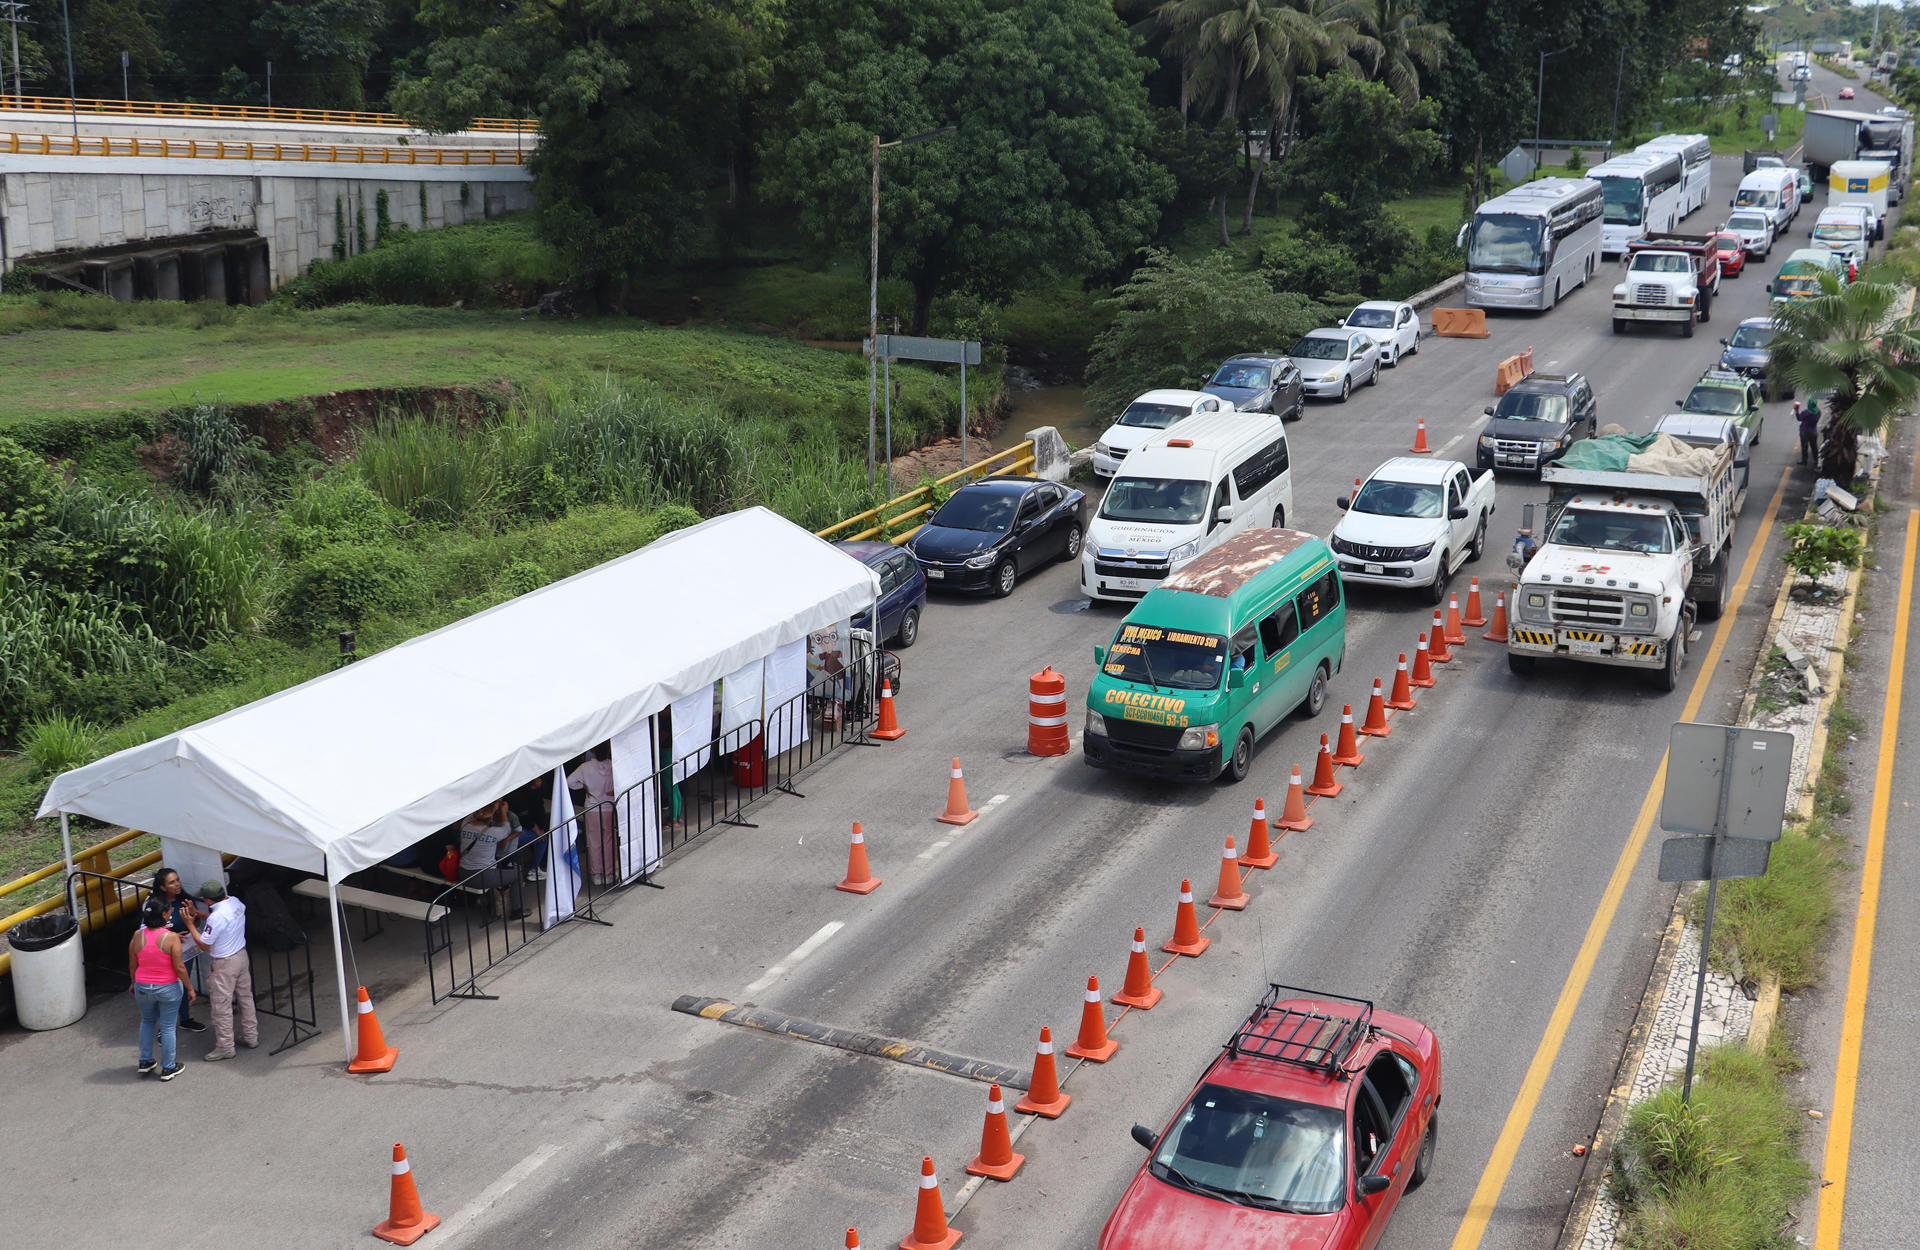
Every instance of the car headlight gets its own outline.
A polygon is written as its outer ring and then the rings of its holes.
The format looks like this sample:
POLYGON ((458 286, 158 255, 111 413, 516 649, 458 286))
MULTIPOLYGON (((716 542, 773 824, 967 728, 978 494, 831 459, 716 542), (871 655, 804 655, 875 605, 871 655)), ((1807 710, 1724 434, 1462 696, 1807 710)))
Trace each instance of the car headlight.
POLYGON ((1090 707, 1087 711, 1085 730, 1086 735, 1106 737, 1108 733, 1104 715, 1090 707))
POLYGON ((1170 550, 1166 555, 1170 564, 1176 564, 1191 559, 1199 554, 1202 540, 1196 539, 1170 550))
POLYGON ((1490 435, 1481 435, 1478 440, 1478 445, 1481 449, 1490 451, 1495 449, 1496 441, 1494 437, 1490 435))
POLYGON ((1634 602, 1629 605, 1629 611, 1631 615, 1638 617, 1646 617, 1650 615, 1650 605, 1644 602, 1634 602))
POLYGON ((1112 455, 1112 450, 1103 442, 1096 442, 1093 449, 1094 453, 1098 455, 1112 455))
POLYGON ((1183 731, 1176 748, 1183 750, 1197 750, 1214 748, 1219 745, 1218 724, 1209 724, 1190 727, 1183 731))
POLYGON ((1319 376, 1319 380, 1325 382, 1330 382, 1338 379, 1340 375, 1339 370, 1334 370, 1323 373, 1319 376))
POLYGON ((965 567, 972 569, 983 569, 991 567, 998 560, 998 553, 991 551, 964 560, 965 567))
POLYGON ((1433 551, 1435 544, 1431 543, 1407 549, 1407 559, 1411 561, 1419 561, 1429 556, 1433 551))

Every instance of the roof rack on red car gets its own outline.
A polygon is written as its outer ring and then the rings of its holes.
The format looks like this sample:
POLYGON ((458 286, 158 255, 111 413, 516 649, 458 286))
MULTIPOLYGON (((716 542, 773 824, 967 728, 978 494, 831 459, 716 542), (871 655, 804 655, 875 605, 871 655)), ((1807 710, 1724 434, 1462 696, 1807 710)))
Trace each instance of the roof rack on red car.
POLYGON ((1344 1075, 1346 1061, 1371 1028, 1372 1001, 1270 982, 1269 989, 1225 1048, 1236 1057, 1251 1056, 1289 1063, 1334 1076, 1344 1075), (1356 1005, 1361 1009, 1355 1017, 1277 1005, 1283 996, 1328 999, 1356 1005))

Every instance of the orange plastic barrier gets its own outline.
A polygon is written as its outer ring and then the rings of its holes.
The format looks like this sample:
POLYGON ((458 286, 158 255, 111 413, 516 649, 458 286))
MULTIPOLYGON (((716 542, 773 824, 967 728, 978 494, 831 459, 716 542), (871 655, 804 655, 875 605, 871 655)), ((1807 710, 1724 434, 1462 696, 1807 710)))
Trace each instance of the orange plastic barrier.
POLYGON ((1486 326, 1485 310, 1435 307, 1432 311, 1432 321, 1435 335, 1440 337, 1487 338, 1491 335, 1486 326))
POLYGON ((1530 347, 1523 352, 1507 358, 1500 362, 1497 373, 1496 384, 1496 395, 1504 395, 1516 382, 1534 373, 1533 360, 1533 349, 1530 347))

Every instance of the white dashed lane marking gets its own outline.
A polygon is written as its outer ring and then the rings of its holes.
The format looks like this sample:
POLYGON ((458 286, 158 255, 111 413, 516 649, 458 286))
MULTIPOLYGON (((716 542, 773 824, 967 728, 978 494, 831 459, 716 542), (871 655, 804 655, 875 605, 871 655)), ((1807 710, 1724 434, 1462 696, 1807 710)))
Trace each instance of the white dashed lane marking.
POLYGON ((842 921, 832 921, 823 926, 804 942, 771 968, 761 977, 746 987, 745 994, 751 995, 767 989, 823 945, 845 926, 842 921))

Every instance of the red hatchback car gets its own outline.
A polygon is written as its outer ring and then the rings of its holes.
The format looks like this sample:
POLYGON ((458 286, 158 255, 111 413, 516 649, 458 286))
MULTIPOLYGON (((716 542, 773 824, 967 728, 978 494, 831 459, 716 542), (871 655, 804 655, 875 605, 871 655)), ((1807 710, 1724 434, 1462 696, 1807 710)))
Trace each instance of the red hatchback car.
POLYGON ((1726 277, 1737 277, 1743 272, 1746 255, 1745 247, 1740 235, 1718 231, 1714 236, 1714 243, 1721 274, 1726 277))
POLYGON ((1152 1152, 1104 1227, 1099 1250, 1164 1250, 1172 1246, 1227 1250, 1367 1250, 1379 1241, 1402 1194, 1426 1180, 1436 1147, 1442 1070, 1437 1040, 1428 1028, 1410 1019, 1376 1010, 1368 1001, 1275 984, 1203 1075, 1185 1105, 1160 1134, 1136 1124, 1132 1136, 1152 1152))

